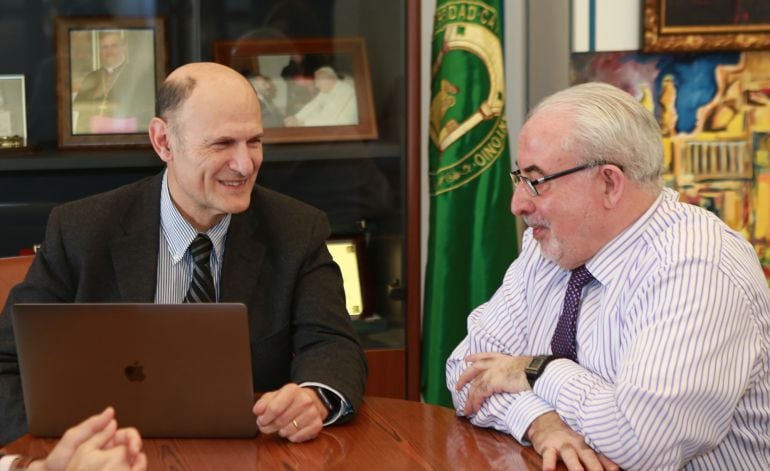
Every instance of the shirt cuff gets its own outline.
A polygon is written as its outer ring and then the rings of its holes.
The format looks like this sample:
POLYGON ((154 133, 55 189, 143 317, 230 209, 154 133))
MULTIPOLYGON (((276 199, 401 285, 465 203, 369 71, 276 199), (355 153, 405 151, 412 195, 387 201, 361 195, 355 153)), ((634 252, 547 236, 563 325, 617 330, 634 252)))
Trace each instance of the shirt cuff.
POLYGON ((20 455, 5 455, 0 458, 0 471, 7 471, 11 470, 11 467, 16 460, 22 456, 20 455))
POLYGON ((349 403, 341 393, 325 384, 316 382, 304 382, 298 385, 301 387, 317 387, 321 388, 326 392, 331 393, 330 398, 334 403, 334 399, 338 399, 336 406, 329 414, 323 424, 325 426, 333 424, 342 417, 352 412, 352 408, 349 403))
POLYGON ((559 396, 562 390, 572 379, 585 373, 585 369, 573 361, 566 359, 558 359, 552 361, 546 368, 540 378, 535 382, 534 389, 535 394, 543 399, 550 404, 553 408, 557 407, 559 396))
POLYGON ((510 407, 504 419, 509 428, 511 435, 515 438, 522 444, 526 446, 531 445, 526 437, 526 433, 529 427, 536 418, 546 413, 554 410, 554 408, 529 390, 518 394, 515 403, 515 407, 510 407))

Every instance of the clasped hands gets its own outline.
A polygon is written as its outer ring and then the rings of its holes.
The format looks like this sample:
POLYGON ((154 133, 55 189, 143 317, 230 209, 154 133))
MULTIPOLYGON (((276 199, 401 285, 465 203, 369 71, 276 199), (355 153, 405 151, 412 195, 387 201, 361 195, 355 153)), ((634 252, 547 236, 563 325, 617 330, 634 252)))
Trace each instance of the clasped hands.
MULTIPOLYGON (((465 360, 469 365, 461 374, 455 387, 459 391, 469 384, 470 387, 463 412, 467 416, 477 413, 486 399, 494 394, 506 392, 517 393, 531 389, 524 370, 533 358, 529 356, 514 356, 498 353, 477 353, 466 356, 465 360)), ((562 460, 569 470, 620 470, 618 466, 606 457, 597 453, 586 444, 584 438, 563 422, 556 412, 549 412, 536 418, 530 426, 526 434, 536 452, 542 456, 542 470, 555 470, 558 462, 562 460)))
POLYGON ((315 438, 322 429, 329 412, 313 389, 299 386, 294 383, 290 383, 277 390, 265 393, 259 399, 253 407, 253 412, 257 417, 256 422, 261 433, 268 434, 275 433, 293 442, 302 442, 315 438))

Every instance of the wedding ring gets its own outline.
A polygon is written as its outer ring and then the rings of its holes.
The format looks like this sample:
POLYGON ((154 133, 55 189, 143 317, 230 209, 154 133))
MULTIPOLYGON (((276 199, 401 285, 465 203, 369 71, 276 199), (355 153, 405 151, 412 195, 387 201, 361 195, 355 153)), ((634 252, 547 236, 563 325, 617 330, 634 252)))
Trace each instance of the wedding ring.
POLYGON ((299 430, 300 428, 295 418, 294 420, 293 418, 292 423, 295 428, 295 429, 299 430))

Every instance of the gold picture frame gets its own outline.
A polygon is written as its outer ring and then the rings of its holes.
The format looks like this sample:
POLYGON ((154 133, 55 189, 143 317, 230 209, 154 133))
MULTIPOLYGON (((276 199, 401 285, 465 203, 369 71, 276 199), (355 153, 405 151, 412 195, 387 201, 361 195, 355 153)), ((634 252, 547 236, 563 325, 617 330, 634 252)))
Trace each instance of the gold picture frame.
POLYGON ((231 67, 246 76, 254 86, 261 103, 265 143, 272 143, 367 140, 377 139, 378 131, 372 95, 370 71, 363 38, 308 38, 304 39, 286 39, 219 41, 214 42, 214 61, 231 67))
POLYGON ((60 147, 129 146, 149 146, 148 124, 155 111, 155 96, 157 88, 165 77, 166 59, 164 21, 158 17, 127 18, 58 17, 55 20, 56 34, 58 143, 60 147))
POLYGON ((693 52, 725 50, 740 50, 761 49, 770 47, 770 2, 737 2, 733 0, 715 1, 710 5, 696 4, 698 0, 643 0, 643 52, 693 52))

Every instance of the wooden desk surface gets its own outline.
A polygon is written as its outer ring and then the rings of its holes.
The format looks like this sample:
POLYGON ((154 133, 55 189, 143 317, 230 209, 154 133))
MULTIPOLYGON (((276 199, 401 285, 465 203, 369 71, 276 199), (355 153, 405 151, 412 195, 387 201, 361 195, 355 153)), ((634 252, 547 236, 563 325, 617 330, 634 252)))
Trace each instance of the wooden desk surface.
MULTIPOLYGON (((402 470, 409 469, 509 469, 514 470, 541 469, 541 458, 530 448, 521 446, 510 436, 492 430, 477 428, 464 419, 456 417, 453 410, 411 401, 373 397, 366 397, 357 417, 347 424, 325 428, 316 440, 295 445, 280 437, 259 435, 256 439, 144 439, 144 446, 150 470, 211 470, 234 469, 273 469, 291 470, 300 469, 402 470)), ((5 448, 8 452, 41 457, 52 449, 57 440, 25 436, 5 448)))

